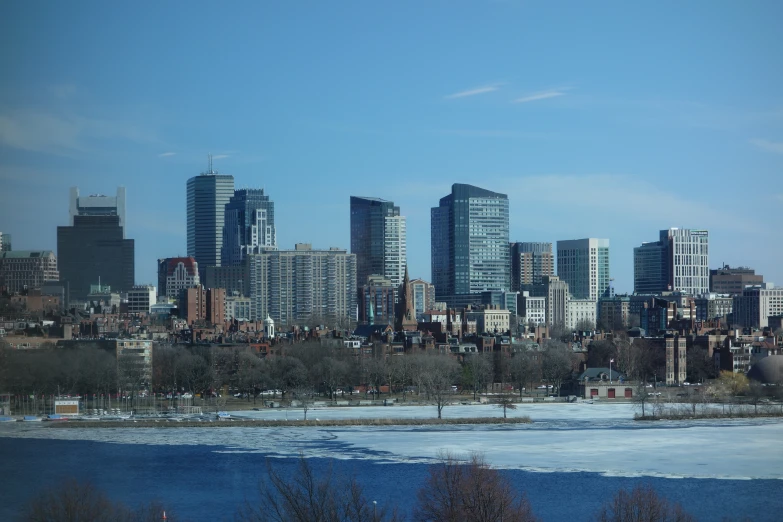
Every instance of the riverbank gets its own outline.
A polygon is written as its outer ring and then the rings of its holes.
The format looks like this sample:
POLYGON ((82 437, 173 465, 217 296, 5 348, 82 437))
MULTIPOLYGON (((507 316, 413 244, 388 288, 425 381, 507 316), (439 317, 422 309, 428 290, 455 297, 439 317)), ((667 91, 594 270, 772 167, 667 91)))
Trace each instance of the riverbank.
POLYGON ((646 415, 634 414, 634 420, 639 421, 676 420, 724 419, 729 419, 740 418, 744 419, 751 418, 783 418, 783 411, 778 410, 752 411, 726 411, 728 412, 717 411, 697 412, 676 410, 663 412, 655 415, 646 415))
POLYGON ((419 426, 464 425, 514 424, 526 424, 532 422, 530 418, 525 416, 506 417, 452 418, 441 419, 433 418, 426 419, 384 418, 348 419, 329 419, 321 420, 317 419, 299 420, 269 420, 232 418, 213 420, 137 419, 102 421, 76 421, 49 423, 45 425, 55 428, 173 428, 191 427, 208 428, 233 427, 338 427, 361 426, 419 426))

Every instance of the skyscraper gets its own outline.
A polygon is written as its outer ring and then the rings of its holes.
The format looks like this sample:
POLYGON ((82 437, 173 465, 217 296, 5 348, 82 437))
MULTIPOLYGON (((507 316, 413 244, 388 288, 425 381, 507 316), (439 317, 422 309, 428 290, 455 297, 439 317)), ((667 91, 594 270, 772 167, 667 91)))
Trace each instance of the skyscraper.
POLYGON ((219 174, 212 170, 210 165, 210 171, 191 178, 187 182, 187 255, 196 259, 202 280, 207 266, 221 266, 221 252, 223 244, 223 232, 225 213, 225 206, 234 194, 234 176, 219 174))
POLYGON ((236 191, 225 206, 221 265, 239 265, 247 254, 253 254, 277 248, 274 214, 274 202, 265 194, 263 189, 242 189, 236 191))
POLYGON ((390 280, 394 286, 399 286, 402 282, 407 261, 406 236, 406 218, 400 215, 400 210, 393 202, 375 198, 350 196, 350 205, 351 253, 356 255, 357 263, 357 289, 365 285, 370 275, 381 275, 390 280))
POLYGON ((509 208, 507 195, 464 184, 454 184, 450 195, 441 198, 438 207, 431 208, 431 261, 433 282, 438 300, 443 296, 474 293, 490 290, 506 290, 510 289, 509 230, 509 208))
POLYGON ((574 299, 584 299, 596 301, 600 298, 610 296, 610 290, 609 239, 586 238, 587 239, 557 241, 557 274, 560 279, 568 284, 571 295, 574 299))
POLYGON ((115 197, 106 196, 101 194, 95 194, 84 197, 80 196, 78 187, 71 187, 70 192, 70 202, 69 209, 70 225, 74 226, 74 220, 75 216, 119 216, 119 225, 123 231, 123 238, 125 237, 126 215, 126 191, 125 187, 118 187, 115 197))
POLYGON ((549 276, 554 275, 554 256, 552 250, 552 243, 536 242, 518 242, 510 244, 512 270, 511 268, 512 291, 518 291, 529 290, 532 285, 541 285, 543 281, 543 276, 549 276))
POLYGON ((69 206, 69 226, 60 226, 57 230, 57 256, 60 275, 60 279, 68 289, 68 299, 85 299, 90 291, 90 285, 100 282, 102 286, 109 286, 115 292, 125 292, 133 288, 135 276, 135 247, 134 240, 125 238, 126 214, 126 195, 124 187, 118 187, 115 198, 98 194, 81 197, 77 187, 72 187, 70 191, 69 206))
POLYGON ((638 293, 658 293, 666 291, 676 291, 694 295, 700 295, 709 291, 710 272, 709 267, 709 235, 707 230, 672 228, 660 231, 658 242, 645 243, 634 249, 634 290, 638 293))
POLYGON ((67 284, 70 299, 84 300, 90 292, 90 285, 100 282, 102 286, 109 286, 113 292, 126 292, 133 287, 135 275, 135 250, 134 239, 124 239, 124 227, 120 225, 120 215, 77 215, 72 217, 73 226, 60 226, 57 230, 57 255, 61 281, 67 284))

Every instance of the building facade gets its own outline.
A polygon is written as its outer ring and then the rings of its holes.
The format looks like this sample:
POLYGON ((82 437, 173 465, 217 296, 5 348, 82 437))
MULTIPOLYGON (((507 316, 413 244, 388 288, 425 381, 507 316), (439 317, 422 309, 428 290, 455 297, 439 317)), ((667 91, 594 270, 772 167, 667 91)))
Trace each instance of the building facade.
POLYGON ((333 321, 337 323, 357 320, 356 256, 341 249, 315 250, 308 244, 297 244, 294 250, 278 250, 248 256, 248 295, 251 299, 251 320, 262 320, 269 316, 274 320, 278 328, 309 324, 314 321, 333 321))
POLYGON ((741 296, 733 296, 732 324, 740 327, 757 328, 765 328, 769 326, 769 317, 783 315, 783 288, 776 288, 772 283, 765 283, 757 286, 746 287, 741 296))
POLYGON ((569 285, 557 276, 544 276, 543 281, 546 294, 546 324, 550 326, 560 325, 565 326, 568 321, 568 304, 570 297, 569 285))
POLYGON ((126 191, 125 187, 117 187, 116 197, 112 197, 99 194, 95 194, 88 196, 81 196, 77 187, 70 188, 70 203, 69 208, 70 226, 75 226, 75 216, 119 216, 119 225, 123 230, 123 239, 126 225, 126 191))
POLYGON ((453 184, 452 193, 440 199, 439 206, 431 209, 431 255, 432 277, 436 292, 436 299, 441 300, 441 296, 475 293, 491 290, 507 291, 511 287, 509 245, 509 207, 507 195, 464 184, 453 184))
POLYGON ((476 332, 480 334, 486 333, 491 334, 500 334, 508 332, 510 327, 510 311, 490 308, 479 310, 466 310, 464 314, 466 321, 476 321, 476 332))
POLYGON ((762 285, 764 276, 755 274, 755 270, 747 267, 731 267, 725 264, 721 269, 710 270, 710 292, 718 294, 741 295, 746 286, 762 285))
POLYGON ((8 251, 0 253, 0 287, 10 294, 41 288, 48 283, 58 281, 60 277, 59 275, 57 259, 53 251, 8 251))
POLYGON ((133 314, 140 314, 149 315, 152 305, 156 304, 157 298, 157 292, 155 287, 151 285, 135 285, 129 290, 127 295, 128 299, 128 313, 133 314))
POLYGON ((222 324, 226 317, 226 293, 225 289, 217 288, 205 288, 199 284, 199 286, 186 289, 182 294, 180 301, 180 317, 186 320, 188 325, 201 324, 209 324, 213 325, 222 324))
POLYGON ((186 186, 187 200, 187 255, 197 261, 202 280, 207 266, 221 266, 221 255, 223 244, 223 234, 226 205, 234 194, 234 176, 215 173, 211 169, 207 172, 189 179, 186 186))
POLYGON ((250 321, 251 313, 251 299, 235 293, 236 294, 226 297, 225 312, 225 321, 235 321, 245 322, 250 321))
POLYGON ((350 196, 350 215, 351 253, 357 256, 357 288, 361 288, 371 275, 380 275, 390 280, 397 287, 402 283, 407 256, 406 238, 407 234, 405 217, 400 215, 400 210, 393 202, 375 198, 350 196))
POLYGON ((121 215, 77 215, 72 217, 73 226, 61 226, 57 228, 58 260, 61 280, 68 286, 69 299, 84 300, 89 293, 90 286, 100 280, 102 284, 110 286, 114 291, 126 292, 133 287, 135 275, 135 244, 133 239, 125 239, 124 228, 120 223, 121 215))
POLYGON ((12 236, 8 233, 0 232, 0 253, 10 251, 12 250, 12 236))
POLYGON ((359 322, 373 324, 394 324, 395 308, 398 296, 399 286, 393 285, 390 280, 378 275, 371 275, 359 291, 359 322))
POLYGON ((709 264, 709 235, 707 230, 672 228, 660 231, 659 241, 652 243, 645 243, 634 249, 634 293, 660 293, 668 291, 686 293, 693 296, 709 292, 710 275, 709 264))
POLYGON ((609 239, 588 238, 586 239, 557 241, 557 276, 568 285, 571 295, 575 299, 588 299, 596 302, 599 298, 611 296, 611 282, 609 256, 609 239))
POLYGON ((519 298, 519 314, 525 323, 530 325, 531 324, 536 326, 546 324, 546 297, 540 296, 530 296, 528 291, 523 291, 519 298))
POLYGON ((194 257, 177 257, 171 258, 158 259, 158 293, 161 298, 174 299, 179 299, 184 290, 197 286, 201 283, 198 268, 198 264, 194 257))
POLYGON ((729 294, 720 294, 711 292, 706 294, 703 294, 695 299, 696 307, 697 321, 708 321, 717 319, 727 317, 733 312, 733 296, 729 294))
POLYGON ((597 318, 597 305, 596 301, 584 299, 569 299, 568 304, 568 318, 566 322, 566 326, 571 329, 576 329, 579 327, 585 327, 589 324, 592 328, 583 328, 586 329, 595 329, 597 318))
POLYGON ((274 202, 264 193, 264 189, 242 189, 236 191, 225 206, 224 217, 223 242, 221 257, 221 265, 240 265, 247 254, 253 254, 277 248, 275 222, 274 202))
POLYGON ((597 314, 596 325, 602 329, 611 330, 627 328, 631 326, 631 298, 626 295, 615 295, 615 296, 603 298, 599 300, 597 314))
POLYGON ((412 300, 412 304, 418 321, 423 320, 423 314, 428 311, 433 310, 435 306, 435 291, 434 286, 430 283, 421 279, 414 279, 410 281, 410 293, 412 300))
POLYGON ((515 291, 529 290, 533 285, 542 285, 543 277, 554 275, 554 257, 551 243, 537 242, 518 242, 510 244, 511 268, 511 288, 515 291))

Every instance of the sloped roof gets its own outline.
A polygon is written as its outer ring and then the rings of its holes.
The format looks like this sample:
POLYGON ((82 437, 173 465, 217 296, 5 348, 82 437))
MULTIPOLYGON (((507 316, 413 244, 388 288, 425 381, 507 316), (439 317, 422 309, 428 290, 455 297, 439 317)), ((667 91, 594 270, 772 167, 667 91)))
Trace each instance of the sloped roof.
POLYGON ((611 378, 610 376, 610 368, 588 368, 579 376, 578 380, 583 382, 586 378, 590 381, 600 381, 602 374, 607 379, 614 380, 618 380, 621 378, 625 379, 625 375, 614 368, 611 369, 611 378))

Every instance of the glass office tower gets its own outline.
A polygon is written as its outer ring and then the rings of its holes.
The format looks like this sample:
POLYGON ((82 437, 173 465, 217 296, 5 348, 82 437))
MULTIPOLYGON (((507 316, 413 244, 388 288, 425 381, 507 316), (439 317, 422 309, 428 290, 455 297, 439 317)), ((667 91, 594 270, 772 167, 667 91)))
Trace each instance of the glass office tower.
POLYGON ((221 266, 221 252, 223 244, 223 230, 226 205, 234 194, 234 178, 230 175, 222 175, 212 171, 190 178, 187 182, 187 255, 195 258, 198 264, 201 278, 204 279, 204 272, 208 266, 221 266))
POLYGON ((509 227, 509 208, 507 195, 464 184, 454 184, 450 195, 441 198, 439 206, 431 209, 431 255, 432 277, 437 299, 441 297, 495 290, 510 290, 509 227))

